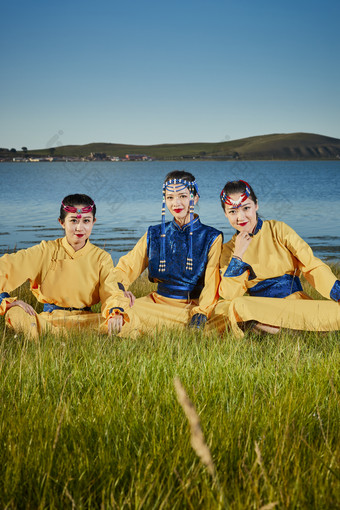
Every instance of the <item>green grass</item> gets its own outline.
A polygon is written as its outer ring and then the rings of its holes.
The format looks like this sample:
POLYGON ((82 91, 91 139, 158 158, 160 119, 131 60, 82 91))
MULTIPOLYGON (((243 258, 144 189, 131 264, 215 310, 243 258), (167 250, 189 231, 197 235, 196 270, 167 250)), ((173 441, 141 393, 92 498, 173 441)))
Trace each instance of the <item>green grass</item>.
MULTIPOLYGON (((135 340, 109 338, 95 334, 73 335, 69 338, 44 335, 35 343, 4 329, 3 319, 0 324, 1 413, 0 428, 0 508, 26 508, 213 509, 220 508, 241 509, 273 508, 323 509, 339 508, 340 466, 339 422, 340 416, 340 346, 337 332, 324 334, 283 332, 274 337, 262 337, 249 333, 242 341, 232 337, 162 330, 135 340), (174 376, 179 377, 199 413, 203 430, 217 469, 220 486, 215 483, 190 446, 189 426, 176 398, 173 383, 174 376)), ((146 293, 148 285, 143 279, 135 289, 137 294, 146 293)), ((33 301, 23 286, 20 298, 33 301)))

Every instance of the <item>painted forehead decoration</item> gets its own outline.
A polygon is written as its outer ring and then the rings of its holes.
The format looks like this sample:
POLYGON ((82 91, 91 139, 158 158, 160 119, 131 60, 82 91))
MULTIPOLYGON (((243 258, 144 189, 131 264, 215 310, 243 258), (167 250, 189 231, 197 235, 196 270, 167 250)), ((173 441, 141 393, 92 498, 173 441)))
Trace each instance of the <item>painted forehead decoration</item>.
POLYGON ((183 179, 175 179, 170 179, 163 184, 163 191, 162 189, 163 196, 162 209, 161 232, 160 258, 159 269, 160 272, 165 272, 166 268, 165 249, 165 210, 166 190, 170 192, 179 192, 187 188, 190 193, 190 203, 189 207, 190 219, 189 248, 189 250, 186 262, 186 270, 191 271, 193 270, 193 245, 192 241, 193 231, 194 209, 194 190, 200 197, 198 186, 196 180, 192 181, 187 181, 183 179))
POLYGON ((77 209, 76 207, 69 206, 65 206, 63 202, 62 201, 62 206, 65 211, 71 213, 77 213, 77 218, 80 219, 82 214, 84 214, 92 212, 94 205, 95 205, 93 201, 92 205, 77 209))
POLYGON ((250 195, 250 189, 249 184, 245 181, 241 180, 238 182, 241 182, 245 184, 245 192, 241 194, 241 195, 237 201, 233 200, 230 196, 228 196, 223 189, 220 195, 221 200, 227 205, 228 205, 234 208, 238 208, 242 206, 242 205, 247 199, 250 195))

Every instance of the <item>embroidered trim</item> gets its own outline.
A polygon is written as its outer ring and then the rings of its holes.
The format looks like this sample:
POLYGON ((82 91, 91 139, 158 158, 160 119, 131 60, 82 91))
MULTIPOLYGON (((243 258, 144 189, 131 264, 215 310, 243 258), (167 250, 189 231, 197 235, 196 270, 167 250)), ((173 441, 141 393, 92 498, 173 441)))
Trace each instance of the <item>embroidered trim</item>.
POLYGON ((204 314, 198 313, 192 316, 189 326, 190 328, 203 329, 207 321, 207 317, 204 314))
POLYGON ((11 297, 10 296, 7 292, 3 292, 1 293, 0 294, 0 306, 1 304, 3 300, 3 299, 11 297))
POLYGON ((118 310, 122 313, 124 313, 124 309, 120 307, 111 307, 113 308, 109 309, 109 314, 113 313, 113 311, 118 310))
POLYGON ((294 275, 286 274, 281 276, 264 280, 260 282, 253 287, 248 289, 249 295, 254 296, 284 298, 294 293, 303 291, 301 283, 299 277, 294 275))
MULTIPOLYGON (((249 233, 249 236, 252 237, 258 233, 261 229, 263 225, 263 222, 261 218, 258 218, 257 223, 252 233, 249 233)), ((236 233, 237 235, 241 232, 237 230, 236 229, 236 233)))
POLYGON ((248 270, 249 271, 249 275, 248 280, 252 280, 256 278, 256 275, 254 271, 250 265, 238 259, 233 257, 230 262, 227 269, 224 274, 223 276, 226 277, 236 277, 241 276, 244 272, 248 270))
POLYGON ((261 229, 263 225, 263 220, 260 218, 259 217, 255 228, 253 232, 253 235, 256 235, 261 229))
POLYGON ((51 313, 55 310, 77 311, 91 311, 91 307, 75 308, 77 307, 61 307, 57 305, 49 303, 44 303, 43 310, 43 312, 45 312, 51 313))
POLYGON ((330 292, 330 297, 335 301, 339 302, 340 300, 340 281, 338 280, 336 280, 330 292))

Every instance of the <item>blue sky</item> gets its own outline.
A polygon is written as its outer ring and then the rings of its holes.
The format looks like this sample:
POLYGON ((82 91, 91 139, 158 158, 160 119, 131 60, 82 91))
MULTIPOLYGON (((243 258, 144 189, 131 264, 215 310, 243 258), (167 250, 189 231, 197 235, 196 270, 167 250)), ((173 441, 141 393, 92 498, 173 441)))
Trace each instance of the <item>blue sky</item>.
POLYGON ((1 62, 0 99, 0 147, 15 148, 26 146, 31 149, 60 145, 99 142, 147 144, 221 141, 271 133, 311 132, 340 138, 340 40, 339 33, 340 5, 339 1, 289 0, 282 2, 272 1, 229 0, 191 1, 81 0, 50 2, 35 0, 31 2, 13 0, 2 4, 2 25, 0 33, 1 62))

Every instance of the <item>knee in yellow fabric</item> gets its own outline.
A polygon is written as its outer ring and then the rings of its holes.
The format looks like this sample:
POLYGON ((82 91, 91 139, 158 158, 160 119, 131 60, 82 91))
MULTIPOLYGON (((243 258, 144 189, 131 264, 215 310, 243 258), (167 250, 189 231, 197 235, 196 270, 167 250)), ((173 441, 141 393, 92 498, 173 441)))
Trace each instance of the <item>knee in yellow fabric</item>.
POLYGON ((11 328, 18 332, 21 331, 31 338, 38 338, 38 325, 36 317, 28 314, 19 306, 11 307, 6 314, 6 324, 11 328))

